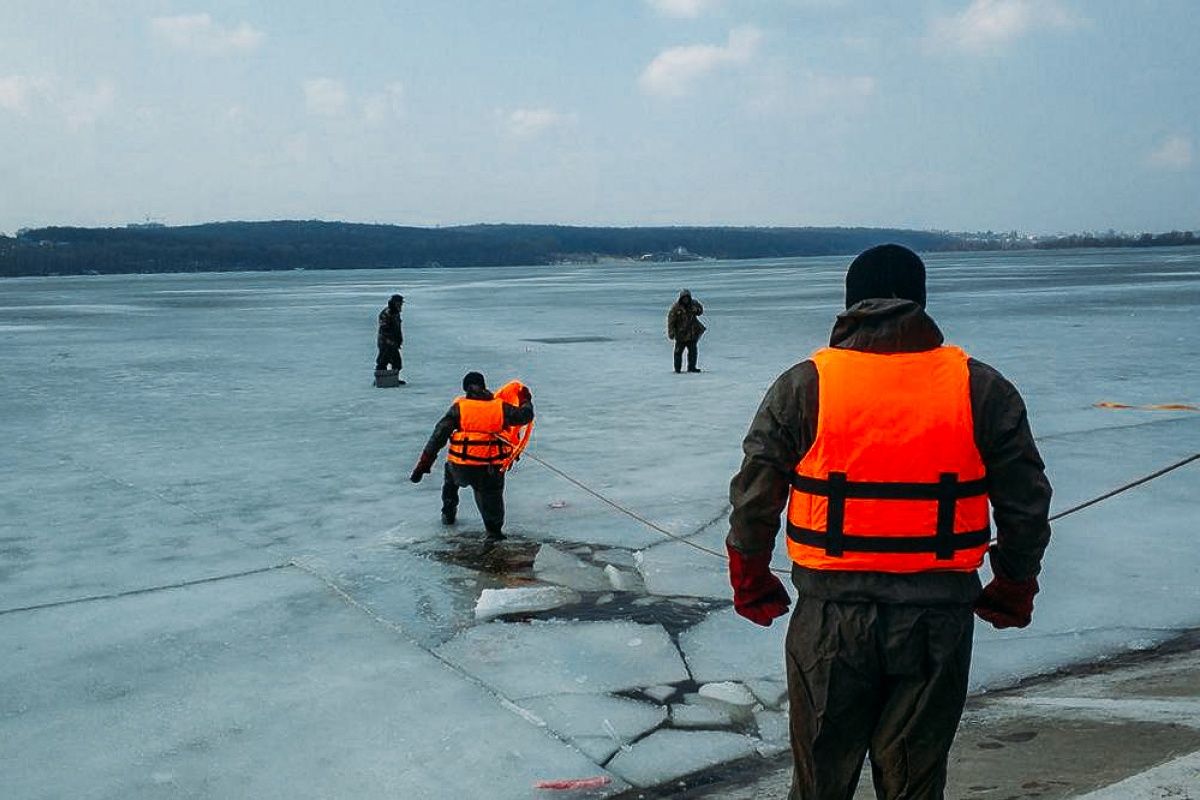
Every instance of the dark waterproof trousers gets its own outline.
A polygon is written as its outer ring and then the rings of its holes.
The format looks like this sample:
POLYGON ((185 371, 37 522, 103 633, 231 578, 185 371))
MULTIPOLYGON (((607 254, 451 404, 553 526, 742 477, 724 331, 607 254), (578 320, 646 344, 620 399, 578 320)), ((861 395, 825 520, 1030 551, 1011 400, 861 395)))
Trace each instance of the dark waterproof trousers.
POLYGON ((402 362, 400 348, 395 345, 378 342, 378 353, 375 368, 377 370, 384 370, 389 368, 397 370, 402 369, 402 362))
POLYGON ((697 340, 685 341, 680 341, 676 340, 674 345, 673 360, 674 368, 675 372, 680 372, 682 365, 682 354, 686 348, 687 353, 687 362, 689 371, 697 370, 697 340))
POLYGON ((504 523, 505 512, 503 495, 505 475, 501 470, 490 466, 468 466, 446 463, 442 491, 442 513, 452 517, 456 515, 459 502, 459 489, 470 487, 473 491, 475 502, 484 523, 485 529, 490 533, 500 533, 504 523))
POLYGON ((794 775, 790 800, 851 800, 855 793, 865 755, 869 753, 876 796, 881 800, 942 800, 948 755, 965 702, 974 624, 971 606, 964 604, 922 606, 824 600, 800 596, 787 632, 786 653, 794 775))

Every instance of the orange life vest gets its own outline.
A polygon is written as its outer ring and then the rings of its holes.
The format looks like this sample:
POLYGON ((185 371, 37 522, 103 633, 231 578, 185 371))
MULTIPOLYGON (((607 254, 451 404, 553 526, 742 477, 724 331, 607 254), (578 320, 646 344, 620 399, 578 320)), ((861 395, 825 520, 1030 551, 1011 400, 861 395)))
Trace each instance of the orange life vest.
POLYGON ((489 400, 482 400, 460 397, 455 400, 459 413, 459 428, 451 435, 447 456, 448 462, 464 465, 498 465, 507 461, 512 452, 512 446, 502 434, 504 430, 503 400, 496 398, 489 400))
POLYGON ((814 443, 796 467, 787 511, 788 552, 794 562, 810 569, 902 573, 977 570, 990 539, 985 468, 975 442, 966 353, 955 346, 913 353, 881 354, 834 348, 819 349, 812 357, 818 372, 818 416, 814 443))

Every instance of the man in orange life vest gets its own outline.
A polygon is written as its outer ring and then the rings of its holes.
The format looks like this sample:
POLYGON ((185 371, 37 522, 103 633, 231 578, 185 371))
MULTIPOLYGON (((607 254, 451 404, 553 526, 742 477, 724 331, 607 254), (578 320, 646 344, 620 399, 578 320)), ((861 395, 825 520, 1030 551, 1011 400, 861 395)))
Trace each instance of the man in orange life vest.
POLYGON ((497 434, 506 427, 529 424, 534 416, 530 391, 522 386, 517 405, 512 405, 494 397, 487 388, 483 374, 472 371, 464 376, 462 385, 465 395, 457 399, 435 427, 410 477, 411 482, 417 483, 430 472, 439 450, 449 442, 442 492, 442 523, 450 526, 456 522, 460 488, 472 488, 476 504, 484 523, 488 540, 503 539, 505 474, 500 465, 510 452, 497 442, 497 434))
POLYGON ((782 512, 786 509, 787 548, 798 598, 787 632, 785 651, 794 770, 792 800, 842 800, 853 795, 868 752, 877 798, 914 800, 943 797, 947 758, 965 701, 975 614, 998 628, 1029 625, 1042 557, 1049 540, 1050 487, 1017 390, 994 369, 949 346, 925 308, 925 268, 918 255, 899 245, 882 245, 858 255, 846 275, 846 309, 835 321, 829 346, 784 372, 768 391, 743 442, 744 462, 731 484, 731 527, 727 543, 736 612, 764 626, 788 611, 790 597, 769 566, 782 512), (983 590, 975 569, 989 553, 994 578, 983 590), (989 549, 989 501, 994 514, 997 542, 989 549))

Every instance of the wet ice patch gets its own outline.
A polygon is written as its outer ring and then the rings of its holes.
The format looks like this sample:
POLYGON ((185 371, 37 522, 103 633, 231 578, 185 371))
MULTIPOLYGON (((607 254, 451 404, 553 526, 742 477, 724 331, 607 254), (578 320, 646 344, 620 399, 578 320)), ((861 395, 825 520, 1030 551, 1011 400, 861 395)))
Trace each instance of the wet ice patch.
POLYGON ((503 615, 543 611, 580 602, 580 594, 566 587, 558 586, 529 586, 521 587, 490 589, 483 589, 475 607, 475 617, 479 620, 487 620, 503 615))
POLYGON ((605 767, 635 786, 648 787, 663 783, 693 772, 754 753, 757 742, 746 735, 720 731, 702 731, 660 730, 633 745, 630 749, 616 754, 605 767))
POLYGON ((488 623, 463 632, 437 649, 438 654, 514 699, 556 694, 617 692, 649 685, 682 681, 689 677, 678 651, 662 626, 622 622, 567 623, 534 621, 528 624, 488 623))

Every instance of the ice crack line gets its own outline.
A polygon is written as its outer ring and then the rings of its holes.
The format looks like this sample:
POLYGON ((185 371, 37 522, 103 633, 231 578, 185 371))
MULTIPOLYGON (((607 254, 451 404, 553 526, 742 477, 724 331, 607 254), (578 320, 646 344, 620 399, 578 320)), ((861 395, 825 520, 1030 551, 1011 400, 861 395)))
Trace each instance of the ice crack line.
POLYGON ((282 563, 231 573, 148 587, 82 597, 12 608, 0 609, 0 616, 18 613, 120 598, 217 582, 276 571, 293 566, 295 562, 289 561, 282 563))

